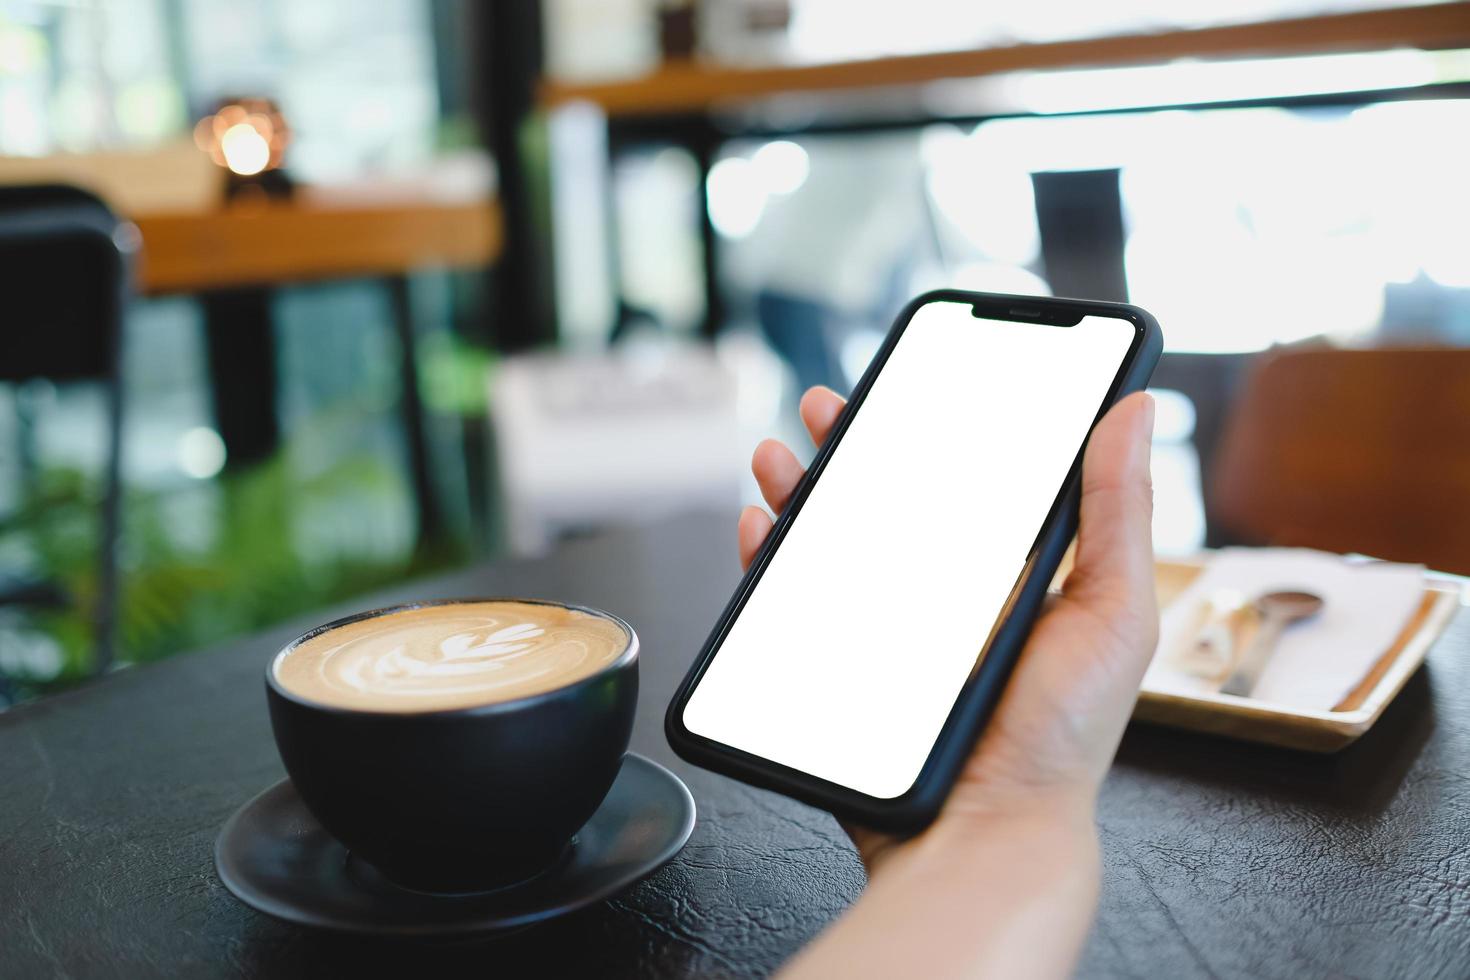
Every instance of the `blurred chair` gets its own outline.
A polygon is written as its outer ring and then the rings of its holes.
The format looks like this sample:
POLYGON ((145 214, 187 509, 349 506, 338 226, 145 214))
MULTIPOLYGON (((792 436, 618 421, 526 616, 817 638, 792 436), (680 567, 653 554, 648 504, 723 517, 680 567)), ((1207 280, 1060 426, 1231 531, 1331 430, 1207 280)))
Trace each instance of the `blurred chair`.
MULTIPOLYGON (((117 218, 103 202, 86 191, 61 185, 0 186, 0 275, 5 283, 0 306, 0 382, 23 383, 38 380, 103 382, 106 392, 106 444, 98 549, 98 579, 92 616, 95 641, 93 663, 99 673, 111 664, 117 589, 117 543, 120 521, 122 390, 120 374, 122 323, 129 296, 130 259, 136 245, 136 229, 117 218)), ((51 581, 7 580, 0 571, 0 604, 64 605, 79 600, 51 581)), ((35 465, 19 452, 22 481, 35 465)))
POLYGON ((561 535, 608 525, 645 521, 692 510, 735 512, 740 502, 742 472, 750 447, 742 444, 737 407, 737 379, 708 346, 631 341, 599 354, 535 353, 505 360, 491 378, 491 401, 509 544, 518 554, 541 551, 561 535))
POLYGON ((1314 348, 1267 352, 1247 375, 1222 436, 1208 486, 1211 516, 1231 535, 1251 543, 1311 547, 1336 552, 1358 552, 1385 559, 1421 563, 1442 571, 1470 575, 1470 348, 1405 348, 1342 350, 1314 348))

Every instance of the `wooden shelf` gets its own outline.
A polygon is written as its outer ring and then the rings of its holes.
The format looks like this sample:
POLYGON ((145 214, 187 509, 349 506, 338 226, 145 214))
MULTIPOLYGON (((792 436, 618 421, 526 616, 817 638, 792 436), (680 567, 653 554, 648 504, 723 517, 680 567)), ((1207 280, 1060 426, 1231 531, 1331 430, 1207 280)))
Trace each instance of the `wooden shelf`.
POLYGON ((693 64, 668 66, 641 78, 598 84, 543 83, 540 102, 548 107, 575 101, 594 102, 612 117, 702 112, 719 103, 738 102, 792 93, 898 86, 1019 71, 1151 64, 1182 58, 1244 58, 1378 50, 1400 47, 1431 49, 1470 46, 1470 2, 1451 2, 1157 33, 1118 36, 815 65, 760 68, 723 68, 693 64))
POLYGON ((493 263, 502 245, 500 210, 493 200, 448 201, 424 200, 358 202, 315 199, 308 191, 297 201, 222 208, 217 210, 132 215, 143 240, 137 287, 141 293, 154 295, 343 278, 401 274, 423 266, 478 267, 493 263))

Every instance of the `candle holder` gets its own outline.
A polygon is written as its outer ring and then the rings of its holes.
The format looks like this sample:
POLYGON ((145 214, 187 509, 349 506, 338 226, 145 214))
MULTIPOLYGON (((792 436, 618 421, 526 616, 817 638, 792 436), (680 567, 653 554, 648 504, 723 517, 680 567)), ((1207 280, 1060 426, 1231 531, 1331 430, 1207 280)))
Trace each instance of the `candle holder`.
POLYGON ((291 130, 279 108, 273 100, 266 98, 234 98, 223 101, 215 111, 198 122, 194 130, 194 141, 225 173, 224 197, 227 203, 256 199, 288 199, 294 191, 294 182, 283 166, 285 151, 291 139, 291 130))

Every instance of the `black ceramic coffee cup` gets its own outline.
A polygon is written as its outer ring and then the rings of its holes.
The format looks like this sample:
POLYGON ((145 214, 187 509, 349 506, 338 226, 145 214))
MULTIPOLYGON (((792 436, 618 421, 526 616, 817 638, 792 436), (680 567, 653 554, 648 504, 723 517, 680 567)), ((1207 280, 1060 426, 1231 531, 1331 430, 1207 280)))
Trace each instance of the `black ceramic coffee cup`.
POLYGON ((295 788, 315 818, 355 856, 403 887, 430 892, 468 892, 500 887, 530 878, 557 863, 614 783, 629 744, 638 688, 638 638, 630 626, 616 616, 581 606, 521 599, 427 602, 375 610, 328 623, 292 641, 272 661, 266 672, 267 697, 276 744, 295 788), (285 689, 276 678, 276 663, 299 644, 322 633, 361 620, 410 609, 461 602, 533 602, 581 611, 615 622, 627 635, 627 646, 613 662, 592 675, 543 693, 464 708, 406 713, 351 709, 315 702, 285 689))

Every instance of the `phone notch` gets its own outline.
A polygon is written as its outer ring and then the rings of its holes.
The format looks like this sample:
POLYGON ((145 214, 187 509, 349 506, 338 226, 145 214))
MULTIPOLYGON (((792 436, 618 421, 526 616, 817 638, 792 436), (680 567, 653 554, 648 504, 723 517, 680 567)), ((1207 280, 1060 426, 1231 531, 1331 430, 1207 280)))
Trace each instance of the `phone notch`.
POLYGON ((1069 327, 1077 325, 1085 314, 1064 309, 1050 309, 1039 306, 981 303, 972 305, 972 315, 978 319, 1002 320, 1018 322, 1033 323, 1061 327, 1069 327))

